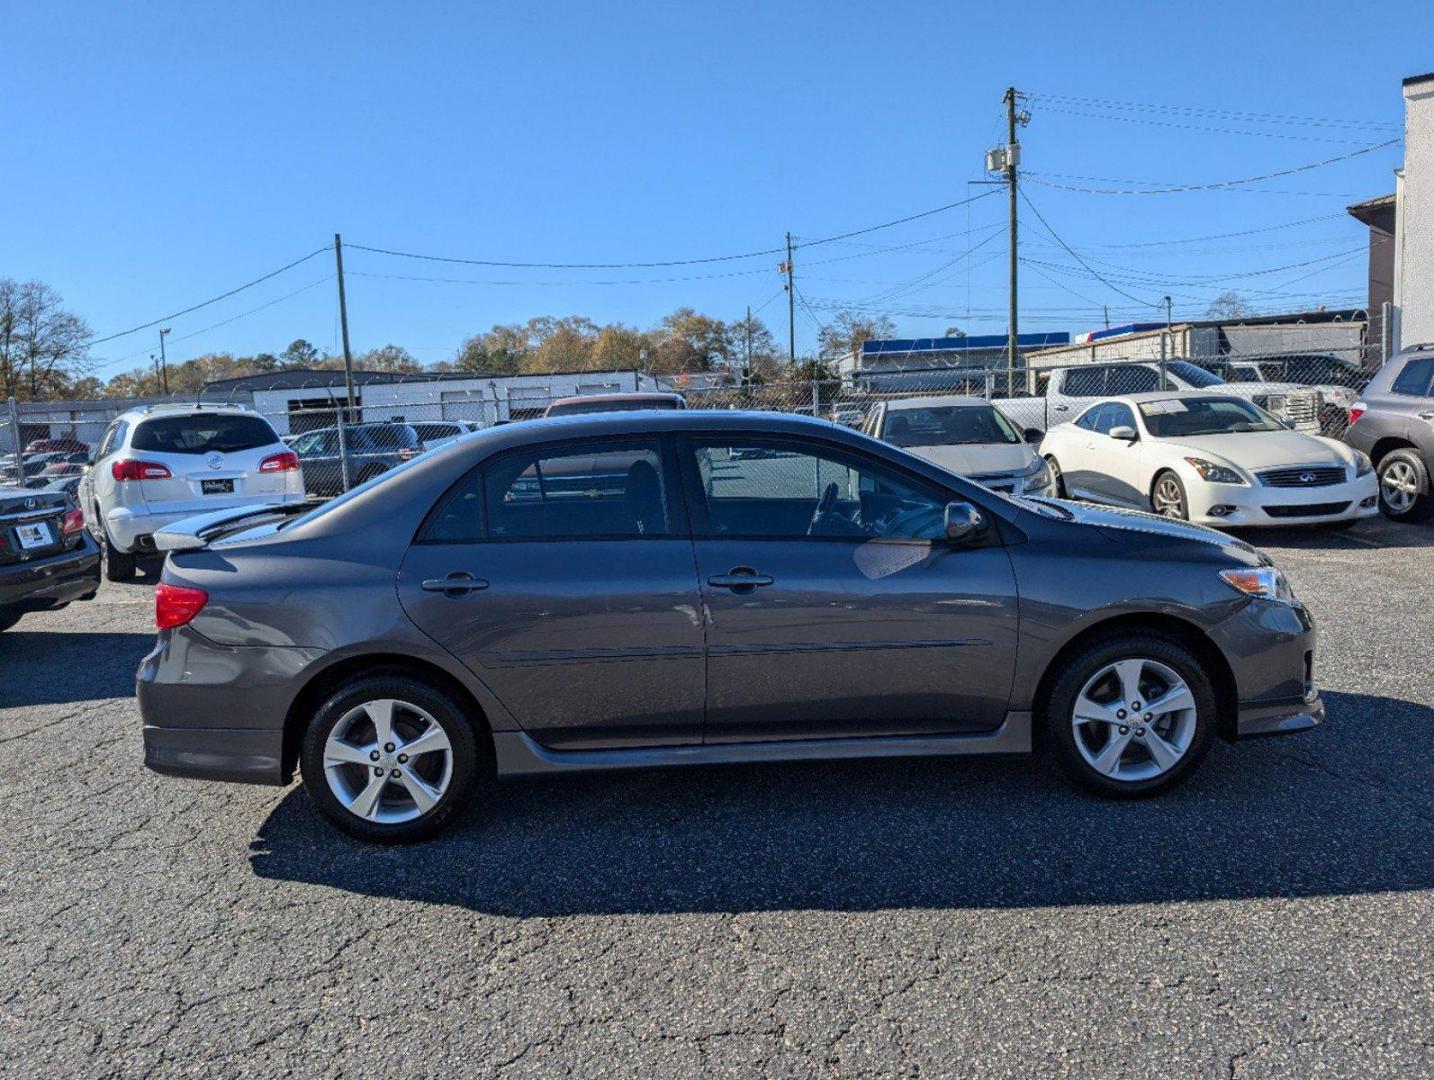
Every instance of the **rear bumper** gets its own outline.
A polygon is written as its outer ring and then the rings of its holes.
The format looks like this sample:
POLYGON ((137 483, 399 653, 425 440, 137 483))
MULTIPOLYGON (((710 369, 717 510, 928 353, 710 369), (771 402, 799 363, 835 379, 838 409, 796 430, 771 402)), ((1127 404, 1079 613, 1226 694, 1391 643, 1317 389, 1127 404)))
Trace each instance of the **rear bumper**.
POLYGON ((77 600, 89 599, 95 595, 100 585, 100 553, 93 539, 85 535, 80 548, 41 560, 36 560, 0 568, 0 608, 25 611, 49 610, 77 600))
POLYGON ((164 775, 225 781, 267 784, 287 783, 283 768, 283 731, 206 728, 167 728, 146 724, 143 729, 145 766, 164 775))

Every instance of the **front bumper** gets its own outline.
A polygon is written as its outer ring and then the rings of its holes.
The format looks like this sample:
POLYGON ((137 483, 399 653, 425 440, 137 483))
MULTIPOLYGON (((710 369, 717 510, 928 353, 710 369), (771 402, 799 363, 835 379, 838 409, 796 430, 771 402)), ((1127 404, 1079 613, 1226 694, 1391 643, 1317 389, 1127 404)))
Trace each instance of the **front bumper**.
POLYGON ((1230 740, 1291 733, 1312 729, 1323 721, 1326 713, 1313 676, 1317 629, 1304 606, 1254 599, 1211 630, 1211 637, 1229 663, 1235 682, 1237 706, 1232 723, 1225 724, 1221 733, 1230 740))
POLYGON ((79 548, 46 558, 0 567, 0 608, 25 611, 50 610, 74 601, 92 598, 98 590, 100 583, 100 557, 98 547, 88 535, 84 535, 79 548))
POLYGON ((145 763, 150 769, 170 775, 267 784, 286 784, 292 777, 286 762, 284 722, 310 664, 323 655, 321 650, 292 647, 247 646, 233 647, 216 644, 187 626, 159 633, 154 649, 143 659, 136 675, 136 694, 144 724, 145 763), (225 726, 211 726, 213 718, 223 718, 225 726))
POLYGON ((1217 484, 1186 480, 1191 522, 1218 527, 1274 527, 1328 524, 1358 520, 1378 515, 1376 476, 1372 473, 1363 477, 1330 486, 1302 488, 1281 488, 1257 484, 1252 486, 1217 484))

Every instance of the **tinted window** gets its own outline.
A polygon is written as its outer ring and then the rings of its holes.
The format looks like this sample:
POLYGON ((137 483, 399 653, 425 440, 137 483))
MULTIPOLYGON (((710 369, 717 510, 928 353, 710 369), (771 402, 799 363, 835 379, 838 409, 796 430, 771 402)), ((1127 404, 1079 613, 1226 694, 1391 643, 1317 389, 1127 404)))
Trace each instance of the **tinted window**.
POLYGON ((1159 437, 1171 437, 1277 431, 1284 430, 1283 425, 1247 401, 1235 398, 1193 397, 1171 398, 1141 403, 1140 409, 1150 434, 1159 437))
POLYGON ((1087 430, 1097 430, 1097 424, 1104 409, 1104 404, 1090 407, 1074 421, 1075 425, 1087 430))
POLYGON ((254 449, 280 442, 273 429, 262 417, 218 414, 198 414, 190 416, 163 417, 145 420, 137 426, 132 443, 133 450, 158 453, 185 454, 225 453, 254 449))
POLYGON ((337 436, 335 429, 326 429, 306 433, 294 440, 290 447, 301 456, 308 456, 329 455, 338 453, 337 436))
POLYGON ((444 498, 430 518, 421 538, 423 542, 438 543, 476 542, 483 537, 483 470, 475 470, 460 481, 444 498))
POLYGON ((1262 373, 1253 366, 1233 365, 1224 370, 1224 374, 1228 382, 1255 382, 1262 381, 1262 373))
POLYGON ((1417 359, 1409 361, 1397 377, 1391 387, 1392 392, 1404 395, 1425 397, 1434 395, 1434 358, 1428 359, 1417 359))
MULTIPOLYGON (((1219 376, 1197 365, 1184 361, 1172 361, 1167 366, 1167 371, 1192 387, 1197 388, 1204 388, 1221 384, 1224 380, 1219 376)), ((1156 372, 1150 371, 1151 381, 1149 385, 1141 387, 1141 391, 1159 389, 1154 380, 1156 372)))
POLYGON ((454 437, 462 433, 463 429, 454 423, 419 423, 412 426, 421 441, 429 441, 454 437))
POLYGON ((632 538, 670 535, 662 462, 658 441, 647 439, 624 443, 621 449, 611 449, 611 439, 598 448, 536 449, 504 457, 488 468, 484 481, 488 538, 632 538))
POLYGON ((899 473, 833 447, 782 441, 722 442, 710 441, 693 446, 711 530, 715 535, 766 538, 824 537, 934 540, 944 536, 944 496, 899 473))
POLYGON ((1115 394, 1141 393, 1159 389, 1159 376, 1156 370, 1144 367, 1115 367, 1110 370, 1108 393, 1115 394))
POLYGON ((1096 396, 1104 392, 1105 369, 1100 367, 1083 368, 1067 372, 1064 384, 1064 394, 1071 396, 1096 396))
POLYGON ((1114 428, 1123 426, 1135 428, 1134 414, 1129 407, 1121 403, 1109 403, 1106 407, 1106 415, 1102 417, 1104 424, 1102 430, 1107 433, 1114 428))
POLYGON ((1016 443, 1021 441, 1011 424, 990 405, 961 405, 895 409, 887 412, 882 435, 884 440, 900 447, 1000 443, 1016 443))

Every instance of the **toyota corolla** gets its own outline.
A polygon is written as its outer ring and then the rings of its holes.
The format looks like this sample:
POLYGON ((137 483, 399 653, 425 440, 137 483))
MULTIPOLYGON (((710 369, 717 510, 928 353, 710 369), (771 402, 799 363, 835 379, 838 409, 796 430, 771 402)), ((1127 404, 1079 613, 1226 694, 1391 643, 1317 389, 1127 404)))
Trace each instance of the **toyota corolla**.
POLYGON ((1111 797, 1148 796, 1187 778, 1216 737, 1232 740, 1312 728, 1325 714, 1313 680, 1314 627, 1280 572, 1248 544, 1199 526, 1043 498, 1008 498, 863 434, 804 417, 726 412, 652 411, 577 416, 504 426, 460 438, 316 509, 227 510, 171 526, 155 539, 169 554, 155 600, 159 637, 137 674, 147 763, 161 773, 286 785, 298 770, 317 807, 342 830, 372 841, 416 840, 455 820, 480 786, 506 776, 670 765, 930 755, 1027 754, 1038 738, 1077 782, 1111 797))

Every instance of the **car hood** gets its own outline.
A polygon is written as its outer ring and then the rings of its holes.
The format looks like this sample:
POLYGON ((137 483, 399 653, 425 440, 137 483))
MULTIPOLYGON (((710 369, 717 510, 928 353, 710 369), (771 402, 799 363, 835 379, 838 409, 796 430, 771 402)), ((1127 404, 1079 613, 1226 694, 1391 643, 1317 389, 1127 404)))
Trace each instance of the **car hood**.
POLYGON ((1192 456, 1212 456, 1249 470, 1299 465, 1349 466, 1352 458, 1335 442, 1292 430, 1238 433, 1198 436, 1185 436, 1158 440, 1161 446, 1190 452, 1192 456))
POLYGON ((1142 535, 1192 542, 1217 548, 1233 559, 1251 565, 1266 565, 1270 560, 1250 544, 1214 529, 1143 512, 1072 501, 1040 498, 1026 500, 1053 505, 1066 512, 1076 523, 1096 527, 1111 534, 1112 538, 1139 544, 1142 535))
POLYGON ((1030 467, 1034 461, 1034 452, 1026 443, 998 444, 994 443, 903 447, 906 451, 958 475, 967 476, 1013 473, 1030 467))

